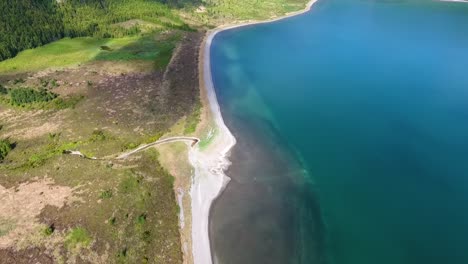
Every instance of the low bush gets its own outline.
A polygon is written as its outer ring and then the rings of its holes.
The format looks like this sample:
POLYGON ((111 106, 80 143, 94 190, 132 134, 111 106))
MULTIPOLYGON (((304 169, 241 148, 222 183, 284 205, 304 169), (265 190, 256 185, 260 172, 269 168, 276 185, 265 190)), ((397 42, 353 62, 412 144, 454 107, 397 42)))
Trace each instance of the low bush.
POLYGON ((4 160, 8 154, 13 148, 13 144, 8 140, 10 139, 3 139, 1 140, 0 141, 0 162, 4 160))
POLYGON ((57 98, 58 95, 54 93, 48 91, 44 89, 37 90, 30 88, 18 88, 16 89, 12 89, 10 92, 11 103, 14 105, 19 106, 26 104, 28 104, 38 102, 47 102, 57 98))
POLYGON ((103 199, 110 199, 113 195, 113 194, 112 190, 108 189, 109 190, 102 191, 100 195, 100 198, 103 199))
POLYGON ((76 96, 71 96, 64 98, 58 98, 52 102, 51 103, 53 104, 53 108, 60 110, 63 109, 71 108, 73 109, 83 98, 84 100, 84 96, 80 95, 74 95, 76 96))
POLYGON ((0 85, 0 94, 3 94, 4 95, 8 93, 8 89, 6 88, 1 84, 0 85))

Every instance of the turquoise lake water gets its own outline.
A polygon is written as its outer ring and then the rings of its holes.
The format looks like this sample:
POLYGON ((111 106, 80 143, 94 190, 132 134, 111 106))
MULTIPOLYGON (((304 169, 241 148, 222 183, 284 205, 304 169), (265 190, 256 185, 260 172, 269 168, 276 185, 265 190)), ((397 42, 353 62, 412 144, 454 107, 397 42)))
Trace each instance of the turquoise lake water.
POLYGON ((232 165, 228 173, 232 180, 227 189, 214 204, 211 212, 210 227, 213 255, 217 263, 323 263, 346 264, 468 264, 468 3, 455 3, 432 1, 319 0, 308 13, 274 23, 251 26, 225 31, 216 36, 211 49, 213 78, 225 121, 239 142, 231 154, 232 165))

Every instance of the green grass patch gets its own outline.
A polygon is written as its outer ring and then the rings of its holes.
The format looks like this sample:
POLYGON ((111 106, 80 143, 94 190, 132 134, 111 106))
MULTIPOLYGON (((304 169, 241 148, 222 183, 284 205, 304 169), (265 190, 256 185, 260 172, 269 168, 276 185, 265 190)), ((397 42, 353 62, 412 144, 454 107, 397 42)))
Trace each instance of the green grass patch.
POLYGON ((142 225, 144 225, 146 223, 147 215, 146 213, 142 213, 144 214, 140 214, 137 218, 137 224, 142 225))
POLYGON ((26 50, 18 54, 16 57, 0 62, 0 73, 22 72, 38 70, 53 67, 61 67, 75 65, 93 60, 118 61, 145 60, 149 61, 153 60, 158 61, 159 56, 161 62, 156 63, 160 67, 165 66, 170 59, 176 42, 179 38, 156 42, 153 37, 149 35, 143 36, 135 36, 119 38, 96 38, 92 37, 72 38, 65 38, 48 44, 38 48, 26 50))
POLYGON ((37 48, 26 50, 18 54, 16 57, 0 62, 0 72, 20 72, 37 70, 50 67, 59 67, 77 64, 83 62, 91 60, 93 58, 101 51, 99 47, 108 43, 108 39, 101 39, 86 37, 84 38, 65 38, 37 48))
POLYGON ((139 188, 139 182, 138 180, 133 173, 128 173, 125 177, 120 183, 118 188, 119 190, 119 192, 124 193, 124 194, 133 192, 139 188))
POLYGON ((157 141, 161 138, 164 133, 163 132, 159 132, 154 135, 150 136, 146 139, 145 140, 144 142, 147 144, 149 144, 157 141))
POLYGON ((152 60, 156 58, 159 52, 158 46, 155 41, 153 37, 149 36, 142 37, 134 37, 122 39, 113 39, 108 45, 108 50, 99 53, 95 58, 96 60, 117 61, 142 60, 152 60))
POLYGON ((26 168, 33 168, 38 167, 44 164, 48 160, 53 157, 60 155, 66 150, 72 150, 77 148, 82 142, 71 142, 60 144, 54 141, 50 143, 46 146, 40 151, 33 154, 28 159, 21 167, 26 168))
MULTIPOLYGON (((134 36, 119 38, 97 38, 93 37, 65 38, 34 49, 25 50, 13 58, 6 60, 0 62, 0 73, 22 72, 38 70, 53 67, 61 67, 75 65, 95 60, 104 61, 130 61, 134 60, 147 61, 155 61, 155 67, 158 69, 164 68, 170 60, 175 44, 180 38, 180 36, 176 36, 170 39, 162 41, 156 41, 153 34, 148 35, 134 36)), ((44 80, 44 84, 49 85, 49 81, 44 80)))
POLYGON ((161 43, 159 46, 159 51, 158 55, 155 60, 154 65, 155 69, 161 70, 162 69, 166 68, 166 67, 169 63, 172 57, 173 52, 175 48, 175 44, 170 42, 166 43, 161 43))
POLYGON ((200 139, 200 140, 198 144, 199 148, 202 150, 206 149, 213 141, 214 138, 218 135, 219 131, 217 127, 214 127, 207 135, 206 137, 200 139))
POLYGON ((88 233, 84 228, 79 227, 71 230, 69 234, 67 236, 65 240, 65 245, 70 249, 76 248, 77 246, 81 246, 86 247, 90 245, 92 240, 92 239, 88 233))
POLYGON ((169 63, 172 57, 173 51, 177 43, 180 39, 180 35, 176 35, 166 40, 156 41, 153 35, 145 35, 135 39, 134 41, 120 48, 111 46, 109 46, 110 51, 100 53, 96 56, 95 60, 116 61, 129 61, 133 60, 148 61, 154 61, 154 67, 159 70, 164 69, 169 63))

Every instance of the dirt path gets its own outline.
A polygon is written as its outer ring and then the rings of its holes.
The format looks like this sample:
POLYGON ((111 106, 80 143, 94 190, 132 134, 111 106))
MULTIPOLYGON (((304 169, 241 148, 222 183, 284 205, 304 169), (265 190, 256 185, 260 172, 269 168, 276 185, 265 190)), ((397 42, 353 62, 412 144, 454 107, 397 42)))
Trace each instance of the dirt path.
POLYGON ((128 158, 129 156, 134 154, 145 150, 151 147, 163 144, 175 142, 192 142, 191 147, 192 147, 197 144, 200 140, 200 139, 195 137, 181 136, 174 136, 176 137, 171 137, 163 139, 147 144, 142 145, 135 149, 128 152, 123 153, 116 157, 106 157, 100 158, 92 157, 88 157, 79 151, 69 150, 64 151, 64 154, 75 155, 79 156, 83 158, 94 160, 120 160, 128 158))

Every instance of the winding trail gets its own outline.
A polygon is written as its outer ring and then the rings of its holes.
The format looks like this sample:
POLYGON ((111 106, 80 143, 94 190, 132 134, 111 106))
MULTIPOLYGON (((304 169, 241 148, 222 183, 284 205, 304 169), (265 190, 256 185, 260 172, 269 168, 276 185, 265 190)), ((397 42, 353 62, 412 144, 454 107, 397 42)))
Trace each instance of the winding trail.
POLYGON ((191 147, 195 146, 200 140, 199 138, 186 136, 174 136, 176 137, 171 137, 158 140, 154 142, 142 145, 137 148, 127 152, 121 154, 116 157, 102 157, 104 158, 89 157, 85 155, 79 151, 71 150, 65 150, 63 154, 76 155, 86 159, 95 160, 120 160, 125 159, 134 154, 145 150, 151 147, 163 144, 175 142, 191 142, 191 147))

